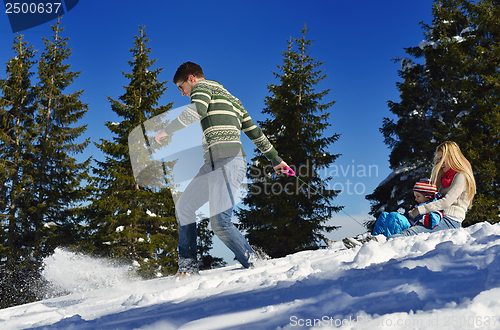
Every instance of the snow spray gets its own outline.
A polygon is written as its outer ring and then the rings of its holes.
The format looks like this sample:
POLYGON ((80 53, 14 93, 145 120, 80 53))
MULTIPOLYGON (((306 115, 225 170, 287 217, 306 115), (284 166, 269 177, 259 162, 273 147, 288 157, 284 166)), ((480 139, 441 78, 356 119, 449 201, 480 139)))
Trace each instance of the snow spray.
POLYGON ((70 293, 87 292, 97 289, 122 285, 127 286, 138 279, 134 275, 134 274, 131 266, 121 264, 115 261, 102 258, 93 257, 80 253, 74 253, 60 248, 56 248, 54 254, 44 259, 44 268, 42 274, 44 278, 58 288, 70 293))

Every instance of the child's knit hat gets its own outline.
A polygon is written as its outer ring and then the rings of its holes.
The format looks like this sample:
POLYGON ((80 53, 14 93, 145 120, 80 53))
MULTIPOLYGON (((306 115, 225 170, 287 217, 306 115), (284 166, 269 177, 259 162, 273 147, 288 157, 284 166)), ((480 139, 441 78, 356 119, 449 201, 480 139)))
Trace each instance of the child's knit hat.
POLYGON ((426 197, 431 199, 434 198, 437 192, 437 188, 435 184, 431 181, 428 179, 420 179, 414 186, 413 191, 416 191, 422 194, 426 197))

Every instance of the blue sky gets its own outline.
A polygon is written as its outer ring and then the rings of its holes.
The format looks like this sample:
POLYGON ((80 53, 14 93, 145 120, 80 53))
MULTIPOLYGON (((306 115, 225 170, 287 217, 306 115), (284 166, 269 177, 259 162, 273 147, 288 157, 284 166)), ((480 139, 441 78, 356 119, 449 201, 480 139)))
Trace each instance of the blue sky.
MULTIPOLYGON (((307 37, 315 42, 310 50, 313 57, 324 62, 323 69, 328 76, 316 90, 332 89, 324 101, 338 101, 330 109, 330 127, 325 134, 341 133, 340 140, 331 146, 331 152, 343 154, 327 172, 339 174, 330 184, 344 192, 332 202, 345 207, 344 211, 361 222, 368 218, 369 204, 365 199, 390 172, 388 160, 389 151, 379 130, 384 117, 392 117, 387 104, 388 100, 399 101, 396 83, 401 80, 396 73, 401 65, 393 63, 392 58, 406 56, 403 48, 417 45, 424 37, 419 22, 432 23, 432 0, 411 1, 390 0, 374 1, 340 1, 336 0, 310 1, 177 1, 83 0, 63 18, 64 36, 69 37, 69 46, 73 48, 73 55, 68 62, 72 70, 82 72, 68 91, 83 89, 82 101, 88 104, 89 110, 81 124, 89 124, 85 136, 95 141, 113 138, 104 122, 121 120, 111 110, 107 96, 116 99, 124 93, 123 87, 129 83, 120 72, 131 72, 127 62, 132 59, 129 49, 133 47, 133 37, 138 34, 138 25, 145 25, 152 49, 151 57, 157 59, 156 67, 165 68, 159 79, 169 81, 167 90, 161 100, 163 104, 174 102, 174 108, 188 104, 188 97, 182 97, 171 81, 177 67, 185 61, 192 61, 202 65, 206 78, 219 81, 234 95, 239 98, 254 120, 263 120, 264 97, 268 94, 267 84, 276 82, 272 73, 282 62, 281 52, 285 50, 290 37, 300 37, 304 22, 310 30, 307 37)), ((11 31, 7 15, 3 14, 0 24, 0 63, 4 65, 0 73, 0 78, 5 78, 5 64, 14 55, 10 47, 15 36, 11 31)), ((332 240, 361 233, 364 229, 342 212, 332 218, 332 224, 343 226, 340 230, 328 235, 332 240)), ((50 37, 52 33, 47 23, 22 32, 28 42, 42 53, 44 47, 40 37, 50 37)), ((223 256, 228 260, 229 255, 216 238, 214 255, 223 256)), ((85 157, 104 158, 92 145, 85 152, 85 157)), ((255 149, 247 140, 243 140, 249 159, 255 149)), ((294 162, 281 155, 289 164, 294 162)))

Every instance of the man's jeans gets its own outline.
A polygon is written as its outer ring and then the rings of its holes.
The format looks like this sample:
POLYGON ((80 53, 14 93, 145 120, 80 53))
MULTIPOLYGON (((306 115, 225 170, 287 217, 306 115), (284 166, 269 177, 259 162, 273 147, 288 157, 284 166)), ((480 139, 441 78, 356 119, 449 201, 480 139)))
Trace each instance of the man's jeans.
POLYGON ((246 174, 246 161, 244 156, 228 158, 223 158, 214 161, 214 167, 209 163, 205 163, 183 193, 176 204, 176 216, 179 223, 179 271, 198 271, 197 253, 196 211, 208 201, 209 203, 211 228, 217 236, 235 255, 238 261, 246 268, 251 267, 251 259, 256 258, 256 254, 242 234, 234 225, 231 220, 234 205, 238 190, 246 174))
POLYGON ((422 233, 429 233, 449 229, 455 229, 461 227, 461 223, 452 219, 445 215, 440 222, 434 229, 430 229, 421 224, 418 224, 403 231, 401 233, 390 236, 390 238, 409 236, 416 235, 422 233))

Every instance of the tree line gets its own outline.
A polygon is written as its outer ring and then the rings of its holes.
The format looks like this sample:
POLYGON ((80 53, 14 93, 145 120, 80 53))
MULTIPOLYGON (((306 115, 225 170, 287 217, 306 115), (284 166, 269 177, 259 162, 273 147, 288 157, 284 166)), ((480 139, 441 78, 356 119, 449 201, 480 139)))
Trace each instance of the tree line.
MULTIPOLYGON (((43 38, 45 48, 39 57, 22 35, 16 35, 12 47, 14 55, 6 65, 6 78, 0 81, 0 183, 0 297, 0 308, 26 303, 47 297, 50 286, 42 277, 43 259, 52 254, 58 246, 72 251, 121 261, 133 265, 136 272, 145 279, 173 274, 177 267, 178 230, 173 197, 170 189, 142 187, 135 181, 129 151, 128 138, 133 129, 150 119, 172 109, 173 104, 159 105, 160 98, 167 89, 167 81, 160 81, 159 76, 163 69, 154 67, 156 60, 152 58, 145 27, 140 25, 138 35, 134 36, 128 73, 122 73, 129 83, 117 99, 107 97, 112 111, 122 119, 119 123, 106 122, 105 126, 115 136, 108 140, 92 141, 88 138, 81 142, 87 127, 78 123, 87 113, 90 107, 81 101, 83 90, 65 93, 81 72, 73 72, 67 63, 72 54, 60 19, 52 27, 52 38, 43 38), (75 159, 93 142, 105 157, 101 159, 89 158, 80 162, 75 159)), ((308 172, 300 175, 309 183, 324 184, 325 180, 319 178, 318 170, 334 161, 339 156, 330 154, 327 149, 339 136, 323 138, 321 132, 329 126, 327 109, 335 102, 324 104, 319 102, 330 91, 314 92, 315 85, 326 77, 320 68, 322 63, 311 57, 308 48, 312 43, 305 38, 307 31, 305 25, 300 39, 289 39, 287 51, 283 52, 284 65, 280 69, 282 73, 274 73, 282 84, 269 86, 272 95, 266 98, 267 109, 263 111, 274 118, 260 124, 266 132, 280 132, 268 135, 281 153, 289 156, 295 164, 308 166, 308 172), (295 114, 289 118, 288 110, 295 114)), ((246 199, 247 208, 239 213, 240 227, 247 230, 249 242, 273 258, 306 249, 319 248, 324 232, 336 229, 324 224, 336 209, 327 205, 316 196, 312 198, 303 190, 298 195, 265 201, 269 196, 253 196, 246 199), (278 209, 271 205, 288 205, 286 213, 270 217, 278 209), (260 203, 266 203, 268 207, 261 209, 260 203)), ((202 269, 225 265, 223 260, 210 255, 213 233, 209 227, 209 220, 200 213, 198 229, 198 255, 202 269)), ((269 180, 297 183, 290 178, 276 177, 262 170, 259 179, 252 173, 258 166, 249 168, 250 185, 269 180)), ((337 194, 333 191, 325 191, 331 198, 337 194)))

